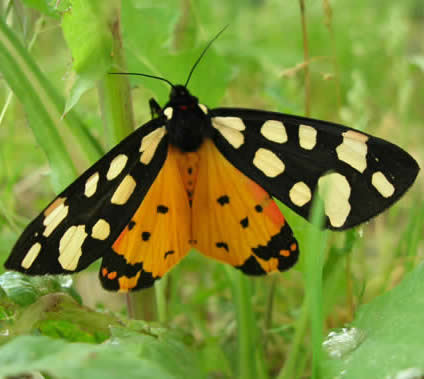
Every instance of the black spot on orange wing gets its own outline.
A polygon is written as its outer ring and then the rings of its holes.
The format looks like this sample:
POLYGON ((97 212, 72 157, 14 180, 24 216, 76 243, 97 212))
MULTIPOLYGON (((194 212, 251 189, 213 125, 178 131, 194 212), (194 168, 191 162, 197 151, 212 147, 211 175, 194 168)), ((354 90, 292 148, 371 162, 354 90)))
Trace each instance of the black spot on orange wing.
POLYGON ((142 240, 144 241, 148 241, 151 235, 149 232, 142 232, 142 240))
POLYGON ((240 222, 240 223, 243 228, 247 228, 249 224, 249 222, 248 217, 243 218, 240 222))
POLYGON ((164 257, 165 260, 169 254, 170 255, 171 255, 175 253, 176 252, 172 250, 168 250, 170 251, 165 252, 164 257))
POLYGON ((166 214, 168 211, 169 210, 167 206, 163 205, 159 205, 157 208, 157 213, 159 213, 166 214))
POLYGON ((216 247, 225 249, 228 253, 229 252, 229 248, 227 243, 223 242, 217 242, 216 245, 216 247))
POLYGON ((222 206, 226 205, 224 204, 229 204, 229 197, 226 195, 222 195, 224 196, 220 196, 217 200, 218 203, 222 206))
POLYGON ((136 224, 135 221, 131 220, 128 225, 128 228, 129 230, 133 229, 136 224))
POLYGON ((259 213, 261 213, 263 211, 263 207, 262 206, 258 204, 258 205, 255 206, 255 210, 259 213))
POLYGON ((190 208, 192 207, 193 199, 193 191, 188 189, 186 191, 189 203, 190 208))

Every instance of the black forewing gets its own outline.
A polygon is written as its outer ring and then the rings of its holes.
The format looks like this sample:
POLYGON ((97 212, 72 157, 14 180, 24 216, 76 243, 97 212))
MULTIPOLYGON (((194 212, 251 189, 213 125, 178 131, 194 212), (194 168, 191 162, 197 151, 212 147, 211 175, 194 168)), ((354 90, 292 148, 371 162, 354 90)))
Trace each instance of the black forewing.
POLYGON ((65 205, 69 207, 68 214, 49 236, 43 236, 44 227, 43 222, 45 218, 44 211, 28 225, 16 243, 11 254, 5 264, 5 268, 36 275, 43 274, 55 274, 80 271, 97 259, 102 256, 105 249, 113 244, 139 206, 164 163, 167 153, 167 135, 163 137, 158 146, 151 161, 146 165, 140 162, 140 145, 144 136, 164 125, 162 120, 154 119, 139 128, 121 142, 86 171, 55 199, 66 198, 65 205), (58 261, 60 241, 64 234, 71 226, 85 225, 85 231, 88 235, 81 247, 82 254, 75 269, 65 270, 58 261), (130 174, 136 183, 134 191, 126 203, 122 205, 112 204, 110 200, 116 189, 127 174, 130 174), (121 173, 112 180, 106 180, 106 174, 109 169, 111 161, 120 154, 125 154, 128 158, 127 163, 121 173), (110 226, 110 235, 104 240, 95 239, 90 236, 93 227, 100 218, 106 220, 110 226), (96 172, 100 173, 96 192, 90 198, 84 195, 86 181, 96 172), (41 249, 37 257, 28 268, 22 267, 22 261, 30 249, 37 243, 41 244, 41 249))
POLYGON ((340 227, 333 227, 327 218, 327 226, 332 229, 347 229, 368 220, 386 209, 401 197, 413 183, 419 170, 417 162, 406 152, 399 147, 382 139, 360 132, 369 137, 367 143, 366 168, 362 173, 338 158, 336 149, 343 141, 342 133, 354 129, 330 122, 278 113, 236 108, 218 108, 210 111, 210 117, 237 117, 242 119, 246 127, 242 132, 244 136, 244 143, 238 148, 233 147, 217 130, 213 131, 215 144, 222 154, 236 167, 246 175, 261 185, 267 191, 304 218, 308 219, 312 201, 299 207, 290 200, 289 192, 294 184, 301 181, 305 183, 315 192, 319 178, 329 172, 337 172, 346 177, 351 187, 351 194, 349 199, 351 210, 345 222, 340 227), (261 147, 273 151, 286 165, 283 173, 273 178, 268 177, 252 164, 256 151, 261 147), (264 138, 260 131, 263 123, 268 120, 275 120, 283 122, 287 135, 287 143, 276 143, 264 138), (395 188, 393 195, 386 199, 371 185, 372 175, 380 170, 395 188), (306 150, 301 147, 299 141, 299 128, 301 124, 310 126, 316 129, 316 146, 311 150, 306 150))

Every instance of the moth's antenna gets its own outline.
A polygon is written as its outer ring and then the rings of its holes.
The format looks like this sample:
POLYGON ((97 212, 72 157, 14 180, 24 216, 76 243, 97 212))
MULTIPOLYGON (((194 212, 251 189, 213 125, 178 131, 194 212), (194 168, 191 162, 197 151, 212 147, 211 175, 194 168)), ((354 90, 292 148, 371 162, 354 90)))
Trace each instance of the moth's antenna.
POLYGON ((112 72, 108 74, 115 75, 126 75, 141 76, 155 79, 163 81, 170 85, 173 89, 175 87, 170 81, 165 78, 153 75, 145 74, 141 73, 137 73, 129 72, 130 73, 124 72, 112 72))
POLYGON ((184 86, 186 87, 188 84, 195 69, 199 63, 201 59, 202 59, 206 52, 215 40, 227 29, 228 25, 226 25, 207 45, 203 50, 201 54, 196 61, 192 67, 188 76, 188 77, 184 86))

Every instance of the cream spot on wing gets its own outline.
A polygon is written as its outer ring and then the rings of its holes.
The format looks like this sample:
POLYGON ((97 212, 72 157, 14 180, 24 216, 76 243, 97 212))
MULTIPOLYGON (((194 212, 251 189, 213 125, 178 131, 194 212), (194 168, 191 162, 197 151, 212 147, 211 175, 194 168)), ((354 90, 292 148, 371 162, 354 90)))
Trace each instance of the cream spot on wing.
POLYGON ((348 137, 352 139, 356 140, 360 142, 365 143, 368 141, 369 137, 366 135, 357 131, 353 130, 349 130, 345 132, 344 131, 343 136, 348 137))
POLYGON ((121 173, 125 166, 128 160, 128 157, 124 154, 118 154, 111 162, 108 171, 106 175, 107 180, 112 180, 114 179, 121 173))
POLYGON ((229 116, 227 117, 214 117, 213 120, 217 125, 227 127, 241 131, 245 130, 245 125, 242 119, 238 117, 233 117, 229 116))
POLYGON ((84 194, 86 197, 90 197, 94 195, 97 189, 97 187, 99 179, 99 174, 100 173, 96 172, 88 178, 85 184, 85 189, 84 194))
POLYGON ((300 207, 311 201, 312 197, 311 189, 309 187, 306 183, 302 182, 298 182, 290 189, 289 194, 290 200, 296 205, 300 207))
POLYGON ((115 191, 111 199, 111 203, 114 204, 118 205, 122 205, 126 203, 132 194, 136 186, 136 182, 135 181, 131 175, 126 175, 115 191))
POLYGON ((302 148, 306 150, 311 150, 315 147, 316 143, 317 131, 316 129, 310 126, 304 124, 300 124, 299 127, 299 143, 302 148))
POLYGON ((351 192, 351 187, 346 177, 338 173, 330 173, 319 178, 318 183, 318 191, 324 202, 324 207, 325 213, 328 217, 331 225, 334 227, 342 227, 350 213, 351 207, 349 200, 351 192))
POLYGON ((46 218, 58 208, 63 205, 67 198, 65 197, 58 197, 58 198, 54 200, 54 202, 49 205, 48 208, 45 209, 44 214, 44 215, 46 218))
POLYGON ((103 219, 99 219, 93 227, 91 236, 96 239, 103 240, 107 239, 110 234, 110 227, 109 223, 105 220, 103 219))
POLYGON ((245 126, 241 118, 235 117, 212 117, 212 124, 231 145, 236 149, 240 147, 244 142, 244 136, 241 131, 245 130, 245 126))
POLYGON ((167 107, 163 112, 166 117, 168 120, 172 119, 173 113, 173 108, 171 107, 167 107))
POLYGON ((375 172, 372 176, 372 184, 381 195, 386 198, 392 196, 395 190, 394 186, 390 183, 386 177, 382 172, 378 171, 379 172, 375 172))
POLYGON ((253 161, 253 164, 267 176, 270 177, 275 177, 281 174, 285 169, 285 165, 276 154, 267 149, 261 148, 256 151, 253 161))
POLYGON ((141 154, 140 158, 140 162, 146 165, 149 164, 153 157, 160 142, 164 136, 166 131, 164 127, 160 127, 143 137, 139 150, 141 154))
POLYGON ((40 252, 42 247, 40 243, 36 241, 31 247, 28 251, 21 263, 21 266, 25 269, 27 269, 31 267, 35 259, 36 259, 40 252))
POLYGON ((203 104, 198 104, 199 108, 201 109, 204 114, 208 114, 208 108, 203 104))
POLYGON ((280 121, 274 120, 269 120, 263 123, 260 131, 263 136, 267 139, 272 142, 279 143, 284 143, 288 141, 288 139, 286 131, 284 124, 280 121))
POLYGON ((356 131, 349 130, 349 131, 342 133, 343 141, 336 149, 339 160, 343 161, 351 166, 360 172, 363 173, 367 166, 366 158, 368 147, 366 143, 369 137, 365 135, 356 131))
POLYGON ((69 209, 68 205, 64 205, 66 198, 57 198, 44 212, 45 218, 43 221, 45 228, 43 235, 48 238, 51 234, 66 217, 68 213, 69 209))
POLYGON ((72 271, 76 270, 79 260, 82 255, 82 245, 88 235, 85 230, 85 225, 79 225, 77 226, 71 226, 64 234, 60 240, 59 247, 59 256, 58 260, 63 269, 67 270, 72 271))

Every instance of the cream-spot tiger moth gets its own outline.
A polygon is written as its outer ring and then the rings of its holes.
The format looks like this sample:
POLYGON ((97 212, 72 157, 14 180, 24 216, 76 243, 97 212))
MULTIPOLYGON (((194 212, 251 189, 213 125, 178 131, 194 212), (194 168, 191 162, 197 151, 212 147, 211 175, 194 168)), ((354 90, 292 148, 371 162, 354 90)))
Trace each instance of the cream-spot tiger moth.
POLYGON ((269 272, 286 270, 295 264, 299 253, 298 243, 284 217, 272 197, 277 198, 302 217, 308 218, 314 196, 322 196, 324 186, 331 185, 324 198, 325 226, 334 230, 344 230, 364 222, 384 211, 400 198, 413 183, 419 170, 417 162, 406 152, 392 143, 342 125, 320 120, 267 111, 238 108, 208 108, 187 90, 187 85, 175 85, 164 79, 171 85, 170 101, 162 108, 151 100, 153 119, 137 129, 99 160, 59 195, 22 233, 5 264, 6 268, 32 275, 73 273, 80 271, 101 257, 100 279, 105 289, 127 291, 150 287, 186 255, 191 247, 210 257, 232 265, 250 275, 261 275, 269 272))

